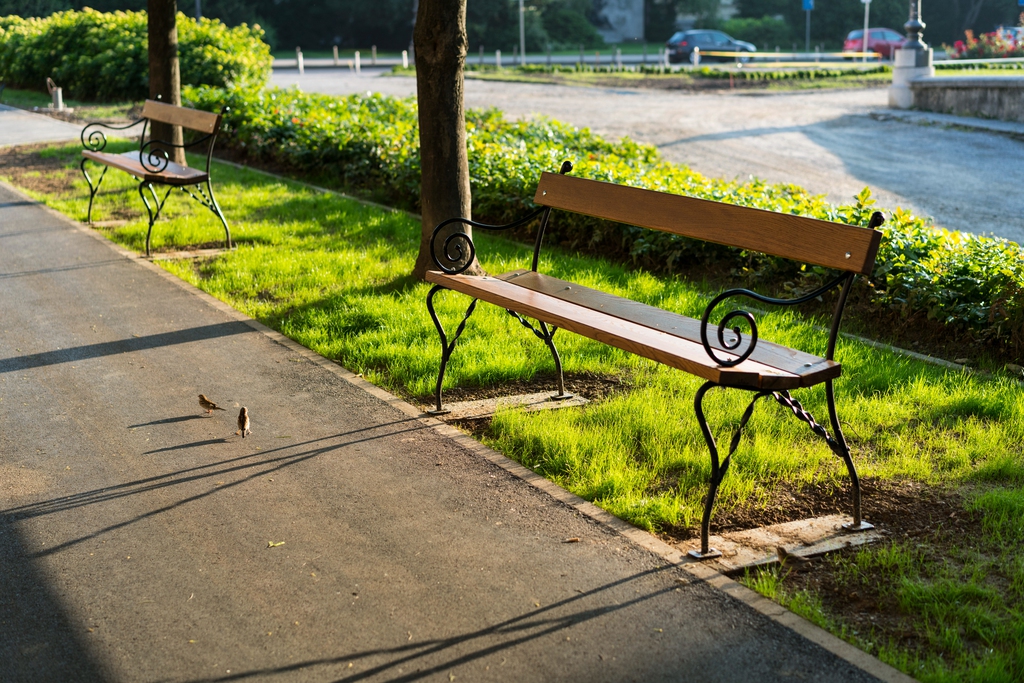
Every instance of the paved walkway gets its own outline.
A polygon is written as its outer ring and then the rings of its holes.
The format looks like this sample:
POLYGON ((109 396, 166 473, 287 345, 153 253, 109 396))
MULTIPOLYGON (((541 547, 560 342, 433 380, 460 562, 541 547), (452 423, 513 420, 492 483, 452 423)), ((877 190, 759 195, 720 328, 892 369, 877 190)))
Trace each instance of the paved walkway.
POLYGON ((0 147, 18 144, 27 144, 41 142, 55 142, 79 139, 82 126, 65 122, 46 116, 6 106, 0 104, 0 147))
POLYGON ((634 531, 640 543, 582 513, 593 508, 549 485, 532 486, 499 458, 410 413, 411 408, 315 356, 0 184, 0 577, 0 678, 4 681, 423 680, 440 681, 876 681, 851 660, 892 681, 894 672, 718 575, 671 566, 656 540, 634 531), (253 434, 244 440, 234 435, 236 412, 244 404, 252 414, 253 434), (196 400, 202 392, 228 410, 202 415, 196 400))

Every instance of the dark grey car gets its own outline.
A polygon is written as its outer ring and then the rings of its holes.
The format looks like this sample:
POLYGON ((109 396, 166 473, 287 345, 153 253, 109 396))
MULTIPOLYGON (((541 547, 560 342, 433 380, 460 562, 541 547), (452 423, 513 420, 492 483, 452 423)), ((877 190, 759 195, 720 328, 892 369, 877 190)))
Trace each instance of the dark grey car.
MULTIPOLYGON (((753 44, 743 41, 739 41, 720 31, 707 29, 695 29, 675 33, 666 43, 669 62, 673 63, 690 62, 694 47, 699 47, 701 53, 712 51, 735 52, 756 52, 756 48, 753 44)), ((709 57, 708 60, 733 61, 735 58, 722 58, 709 57)))

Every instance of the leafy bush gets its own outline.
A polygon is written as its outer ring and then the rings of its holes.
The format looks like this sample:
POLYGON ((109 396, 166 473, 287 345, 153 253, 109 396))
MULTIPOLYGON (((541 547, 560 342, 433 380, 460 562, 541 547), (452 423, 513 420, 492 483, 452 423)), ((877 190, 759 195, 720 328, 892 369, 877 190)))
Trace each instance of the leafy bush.
MULTIPOLYGON (((541 172, 555 170, 565 158, 574 161, 577 176, 856 225, 866 225, 875 206, 867 188, 848 205, 835 206, 795 185, 710 179, 681 166, 660 160, 656 148, 624 139, 614 144, 590 132, 547 119, 511 122, 495 109, 467 112, 467 131, 474 218, 495 223, 507 222, 533 206, 531 198, 541 172)), ((372 192, 384 201, 416 211, 420 179, 416 102, 377 95, 336 97, 276 89, 260 92, 203 87, 188 89, 186 96, 196 107, 213 111, 230 105, 223 129, 227 143, 253 160, 269 161, 315 175, 330 175, 352 188, 372 192)), ((1020 354, 1024 347, 1024 250, 1013 242, 934 228, 905 210, 891 211, 872 277, 859 293, 881 308, 901 314, 922 314, 1020 354)), ((549 240, 571 247, 617 254, 643 267, 669 272, 709 260, 728 261, 749 276, 777 283, 786 280, 816 281, 826 273, 774 257, 752 254, 645 229, 602 222, 566 213, 553 222, 549 240)))
MULTIPOLYGON (((0 17, 0 79, 11 85, 35 89, 42 88, 48 76, 64 88, 65 96, 83 100, 116 101, 140 100, 148 96, 148 53, 147 16, 145 12, 124 12, 104 13, 86 9, 80 12, 73 11, 59 12, 45 18, 24 19, 17 16, 0 17)), ((268 79, 272 60, 269 48, 261 39, 263 32, 258 26, 229 28, 217 20, 202 19, 198 22, 179 13, 177 17, 181 79, 183 84, 225 87, 244 83, 249 87, 261 88, 268 79)))
POLYGON ((721 27, 723 31, 737 39, 753 43, 760 48, 772 49, 776 46, 781 46, 785 51, 790 44, 792 37, 792 32, 786 20, 765 16, 759 19, 753 18, 734 18, 723 23, 721 27))

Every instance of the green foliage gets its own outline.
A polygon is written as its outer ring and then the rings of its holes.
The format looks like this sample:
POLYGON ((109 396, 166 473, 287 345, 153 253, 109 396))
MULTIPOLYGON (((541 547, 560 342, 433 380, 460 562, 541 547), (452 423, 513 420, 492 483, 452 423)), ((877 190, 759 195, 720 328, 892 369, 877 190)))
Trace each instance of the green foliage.
POLYGON ((785 50, 789 49, 793 31, 784 20, 768 16, 759 18, 734 18, 723 23, 720 29, 737 39, 750 42, 763 49, 768 50, 778 46, 785 50))
MULTIPOLYGON (((684 167, 661 160, 655 148, 625 139, 612 143, 590 132, 547 119, 509 122, 497 109, 470 111, 467 115, 468 148, 475 217, 495 223, 508 222, 533 206, 530 200, 541 172, 557 169, 565 158, 573 161, 577 176, 752 207, 865 226, 876 204, 867 188, 849 205, 835 206, 797 186, 759 181, 739 182, 707 178, 684 167)), ((226 142, 255 159, 272 161, 310 174, 328 175, 391 204, 417 211, 419 187, 418 128, 414 101, 378 96, 331 97, 277 89, 258 92, 246 89, 197 88, 185 93, 195 107, 211 110, 230 107, 224 126, 226 142)), ((898 208, 889 213, 873 277, 858 293, 878 306, 905 315, 922 314, 1019 352, 1024 348, 1024 255, 1020 246, 1003 240, 948 231, 929 226, 920 218, 898 208)), ((772 283, 797 279, 804 287, 820 281, 826 272, 774 257, 753 254, 631 226, 604 223, 580 215, 564 214, 551 224, 550 239, 576 248, 615 256, 655 271, 676 272, 690 265, 715 260, 731 264, 751 279, 772 283)))
MULTIPOLYGON (((122 101, 140 100, 148 96, 148 54, 147 17, 144 12, 124 12, 104 13, 86 9, 80 12, 72 11, 59 12, 45 18, 0 17, 0 80, 33 89, 42 88, 48 76, 64 89, 65 95, 81 100, 122 101)), ((261 41, 262 31, 258 26, 229 28, 216 20, 204 19, 198 22, 179 13, 177 19, 181 84, 218 86, 243 85, 259 89, 268 80, 271 62, 269 46, 261 41)))

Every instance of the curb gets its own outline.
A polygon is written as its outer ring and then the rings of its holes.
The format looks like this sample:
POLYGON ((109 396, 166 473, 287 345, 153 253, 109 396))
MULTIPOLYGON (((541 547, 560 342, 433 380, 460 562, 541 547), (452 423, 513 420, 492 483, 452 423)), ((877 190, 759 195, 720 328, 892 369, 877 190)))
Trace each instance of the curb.
POLYGON ((887 683, 912 683, 914 679, 711 568, 689 559, 685 553, 568 491, 447 424, 426 414, 405 400, 368 382, 359 375, 299 344, 133 252, 118 245, 100 233, 33 199, 0 179, 1 187, 38 206, 69 227, 102 243, 122 257, 135 262, 236 321, 243 322, 256 331, 365 392, 386 403, 476 455, 503 469, 532 487, 569 506, 632 543, 660 557, 667 562, 752 608, 778 624, 795 632, 841 659, 887 683))

